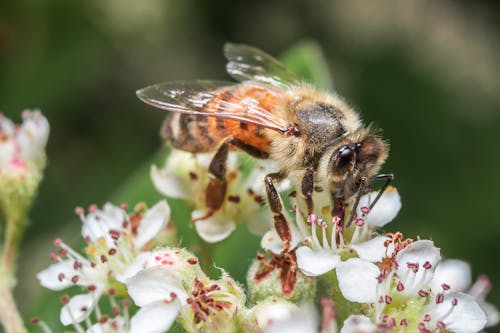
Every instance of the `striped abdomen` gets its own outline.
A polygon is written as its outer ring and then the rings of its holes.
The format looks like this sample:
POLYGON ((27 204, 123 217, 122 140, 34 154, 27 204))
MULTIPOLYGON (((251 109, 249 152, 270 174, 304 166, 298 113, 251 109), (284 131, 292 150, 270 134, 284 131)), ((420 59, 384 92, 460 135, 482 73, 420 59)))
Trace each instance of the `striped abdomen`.
POLYGON ((248 96, 258 101, 261 106, 267 109, 272 108, 275 101, 276 97, 260 87, 252 87, 240 85, 226 88, 205 104, 207 110, 213 110, 213 116, 199 116, 190 114, 173 112, 168 115, 163 127, 162 136, 176 148, 194 153, 214 151, 225 138, 233 138, 236 146, 257 156, 261 153, 264 155, 269 152, 271 141, 268 134, 268 130, 263 127, 252 124, 230 119, 217 117, 217 110, 221 110, 221 105, 224 105, 224 113, 228 111, 227 105, 234 105, 240 101, 242 97, 248 96), (251 153, 254 149, 255 153, 251 153))

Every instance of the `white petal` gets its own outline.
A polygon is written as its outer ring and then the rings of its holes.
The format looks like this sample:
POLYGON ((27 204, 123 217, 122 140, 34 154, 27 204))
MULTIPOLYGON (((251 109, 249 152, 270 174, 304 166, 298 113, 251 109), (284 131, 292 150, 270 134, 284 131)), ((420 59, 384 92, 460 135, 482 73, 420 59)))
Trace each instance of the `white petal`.
POLYGON ((280 332, 294 333, 317 332, 319 327, 319 323, 318 316, 315 309, 312 304, 307 303, 300 306, 299 311, 296 311, 289 317, 285 319, 272 322, 264 331, 264 333, 282 333, 280 332))
POLYGON ((428 240, 419 240, 409 245, 398 253, 396 260, 398 264, 397 273, 405 288, 403 291, 404 294, 413 295, 417 294, 419 290, 428 284, 432 280, 434 271, 441 258, 439 248, 435 247, 432 241, 428 240), (418 265, 418 269, 415 273, 408 265, 418 265), (426 269, 425 265, 430 265, 430 268, 426 269))
POLYGON ((464 261, 456 259, 448 259, 440 262, 435 271, 433 279, 431 283, 431 287, 433 291, 437 293, 442 291, 442 285, 445 284, 449 285, 453 290, 460 291, 464 291, 470 286, 471 282, 471 271, 470 267, 468 263, 464 261))
POLYGON ((137 234, 135 238, 135 245, 137 248, 141 248, 149 241, 153 238, 165 227, 169 220, 171 211, 169 206, 165 200, 162 200, 154 206, 147 211, 143 217, 137 230, 137 234))
POLYGON ((86 240, 87 238, 92 242, 96 242, 101 238, 105 238, 107 247, 113 247, 115 242, 110 235, 109 232, 113 230, 121 230, 126 217, 126 213, 124 210, 109 203, 106 203, 101 211, 99 208, 95 211, 88 214, 85 218, 82 227, 82 235, 86 240))
POLYGON ((87 294, 82 294, 71 297, 70 301, 62 307, 60 314, 60 320, 63 325, 68 325, 78 323, 82 321, 89 316, 98 300, 101 294, 92 293, 87 294))
POLYGON ((371 322, 371 321, 368 317, 361 315, 350 315, 345 321, 340 333, 375 333, 377 328, 375 324, 371 322))
POLYGON ((394 250, 394 244, 391 242, 387 247, 383 246, 386 241, 392 238, 385 236, 379 236, 362 243, 356 244, 352 244, 351 246, 358 254, 359 258, 372 262, 380 262, 383 258, 391 256, 394 250))
POLYGON ((128 292, 131 297, 138 306, 144 306, 150 303, 159 301, 172 300, 172 292, 183 303, 187 297, 187 293, 182 286, 180 279, 168 268, 156 266, 142 271, 126 281, 128 292))
POLYGON ((299 268, 305 275, 310 276, 318 276, 326 273, 332 270, 339 264, 340 260, 339 256, 329 251, 324 250, 314 251, 310 248, 306 246, 302 246, 296 250, 297 264, 299 268))
POLYGON ((479 305, 485 314, 487 318, 487 323, 486 327, 489 327, 497 325, 500 321, 500 314, 496 306, 490 303, 484 302, 478 302, 479 305))
POLYGON ((120 282, 125 283, 127 279, 131 278, 132 277, 145 268, 145 265, 148 260, 151 256, 151 252, 141 252, 135 259, 131 264, 127 266, 124 272, 122 273, 115 272, 116 279, 120 282))
POLYGON ((452 292, 445 294, 444 302, 438 304, 431 315, 432 321, 442 321, 446 326, 446 330, 456 333, 474 333, 479 331, 484 328, 487 322, 486 316, 472 296, 458 292, 452 292), (457 301, 457 306, 452 306, 452 299, 457 301))
POLYGON ((284 249, 284 244, 281 240, 277 232, 273 229, 271 229, 265 233, 261 240, 261 246, 263 249, 270 250, 272 253, 277 254, 281 254, 284 249))
POLYGON ((167 303, 163 301, 159 301, 151 303, 143 307, 132 317, 131 322, 130 333, 162 333, 167 331, 171 326, 175 320, 181 307, 181 304, 178 299, 172 301, 167 303))
POLYGON ((174 198, 183 199, 190 199, 190 194, 189 187, 184 180, 172 171, 167 173, 165 170, 159 170, 155 165, 151 165, 151 178, 156 189, 161 193, 166 196, 174 198))
POLYGON ((372 303, 377 301, 378 278, 380 274, 379 268, 375 265, 369 262, 357 258, 353 258, 339 264, 336 270, 340 290, 346 299, 353 302, 366 303, 372 303))
MULTIPOLYGON (((214 243, 219 242, 223 240, 229 236, 236 228, 236 222, 229 220, 221 214, 215 213, 216 214, 206 219, 197 221, 195 224, 195 228, 199 236, 205 241, 209 243, 214 243)), ((206 214, 206 210, 196 210, 192 212, 192 219, 195 219, 201 217, 206 214)))
POLYGON ((52 264, 44 270, 40 272, 36 276, 42 286, 49 289, 57 291, 62 290, 68 287, 73 285, 71 278, 78 273, 78 272, 73 269, 74 260, 69 259, 52 264), (59 278, 60 273, 64 275, 64 279, 60 282, 59 278))
MULTIPOLYGON (((364 217, 365 223, 374 227, 381 227, 390 222, 395 218, 402 206, 401 199, 397 190, 393 187, 389 186, 370 212, 364 217)), ((358 216, 362 216, 361 207, 369 207, 371 203, 377 197, 378 192, 371 192, 361 197, 357 211, 358 216)))
POLYGON ((120 316, 118 316, 108 320, 104 323, 97 323, 93 325, 86 330, 86 333, 128 333, 126 322, 124 318, 120 316))

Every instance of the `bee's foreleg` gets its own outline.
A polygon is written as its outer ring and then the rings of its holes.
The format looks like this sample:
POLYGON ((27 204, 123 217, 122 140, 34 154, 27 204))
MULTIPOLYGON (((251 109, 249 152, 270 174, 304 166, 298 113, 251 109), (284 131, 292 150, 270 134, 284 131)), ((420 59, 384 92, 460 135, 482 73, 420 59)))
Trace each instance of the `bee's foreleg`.
POLYGON ((350 226, 354 219, 356 215, 357 208, 359 204, 362 193, 363 193, 366 186, 367 178, 362 176, 359 182, 359 186, 356 192, 355 197, 355 201, 350 212, 349 219, 345 225, 346 229, 350 226))
POLYGON ((314 209, 313 201, 312 197, 314 189, 314 176, 316 171, 314 167, 308 167, 305 172, 302 181, 301 187, 302 195, 306 203, 309 215, 313 213, 313 207, 314 209))
POLYGON ((281 180, 283 177, 283 175, 276 173, 272 173, 265 176, 265 185, 270 208, 273 214, 274 222, 274 227, 280 238, 285 244, 285 252, 289 250, 291 239, 291 231, 288 222, 283 214, 283 204, 280 196, 274 184, 274 180, 281 180))
POLYGON ((394 179, 394 175, 391 173, 389 174, 378 174, 371 177, 370 180, 377 180, 384 179, 386 180, 384 184, 380 189, 376 197, 369 207, 369 211, 373 208, 382 195, 390 184, 394 179))

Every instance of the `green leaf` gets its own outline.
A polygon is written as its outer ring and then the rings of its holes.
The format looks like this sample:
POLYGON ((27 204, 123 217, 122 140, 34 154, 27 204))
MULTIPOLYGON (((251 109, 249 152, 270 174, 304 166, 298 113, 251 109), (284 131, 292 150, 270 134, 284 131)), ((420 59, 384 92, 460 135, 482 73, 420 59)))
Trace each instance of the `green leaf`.
POLYGON ((333 89, 333 83, 325 56, 319 44, 315 41, 307 39, 299 42, 290 48, 280 56, 280 60, 284 63, 286 67, 298 75, 303 80, 316 84, 319 88, 326 89, 333 89))

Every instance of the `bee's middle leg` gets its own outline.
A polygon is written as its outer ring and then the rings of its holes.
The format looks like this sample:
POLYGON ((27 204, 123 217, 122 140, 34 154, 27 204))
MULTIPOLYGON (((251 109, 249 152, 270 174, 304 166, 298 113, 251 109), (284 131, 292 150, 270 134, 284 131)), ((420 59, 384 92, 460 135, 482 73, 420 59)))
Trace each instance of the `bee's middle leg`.
POLYGON ((312 197, 314 189, 314 176, 316 171, 314 167, 308 167, 305 172, 302 180, 301 189, 302 195, 306 203, 309 215, 313 213, 314 206, 312 197))

